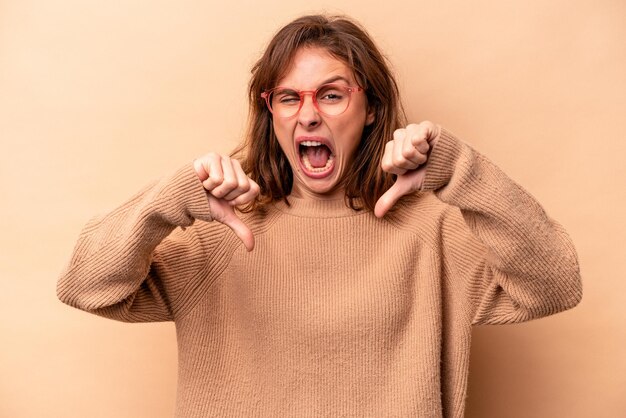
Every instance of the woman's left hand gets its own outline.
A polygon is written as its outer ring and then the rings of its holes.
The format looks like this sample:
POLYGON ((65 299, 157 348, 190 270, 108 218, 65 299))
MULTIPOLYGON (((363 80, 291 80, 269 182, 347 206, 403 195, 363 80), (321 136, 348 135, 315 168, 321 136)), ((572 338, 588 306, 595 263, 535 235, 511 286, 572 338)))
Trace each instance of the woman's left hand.
POLYGON ((397 179, 393 186, 380 197, 376 204, 374 213, 379 218, 384 216, 402 196, 409 194, 421 189, 427 168, 427 163, 430 152, 436 143, 440 132, 440 127, 427 120, 418 124, 411 124, 403 129, 398 129, 394 132, 393 139, 387 143, 380 167, 386 172, 397 175, 397 179))

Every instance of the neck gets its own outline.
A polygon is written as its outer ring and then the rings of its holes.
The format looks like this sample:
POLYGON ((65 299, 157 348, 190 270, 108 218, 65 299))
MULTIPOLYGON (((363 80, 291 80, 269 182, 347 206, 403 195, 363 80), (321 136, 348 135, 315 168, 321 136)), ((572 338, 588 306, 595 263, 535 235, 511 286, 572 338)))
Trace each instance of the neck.
POLYGON ((343 199, 345 195, 345 189, 342 187, 337 187, 327 192, 323 193, 318 193, 309 189, 305 188, 301 188, 294 184, 292 191, 290 196, 300 199, 305 200, 317 201, 338 200, 343 199))
MULTIPOLYGON (((365 214, 370 211, 364 210, 357 211, 350 208, 347 204, 343 196, 335 199, 319 199, 303 198, 290 194, 287 199, 290 204, 286 204, 283 200, 272 203, 276 208, 282 212, 288 213, 295 216, 315 218, 325 218, 348 217, 365 214)), ((357 205, 360 206, 360 200, 357 200, 357 205)))

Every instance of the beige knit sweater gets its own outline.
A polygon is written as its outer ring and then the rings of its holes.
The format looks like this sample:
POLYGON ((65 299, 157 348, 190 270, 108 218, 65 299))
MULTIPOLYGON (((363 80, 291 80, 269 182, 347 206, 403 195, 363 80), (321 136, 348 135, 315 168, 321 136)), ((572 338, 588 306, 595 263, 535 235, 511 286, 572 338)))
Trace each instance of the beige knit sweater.
POLYGON ((280 417, 414 417, 463 417, 466 393, 472 324, 510 324, 550 315, 574 306, 581 300, 581 284, 575 248, 563 228, 548 217, 539 204, 492 163, 444 129, 431 155, 423 191, 404 199, 383 220, 368 211, 354 212, 342 201, 307 201, 290 197, 290 207, 281 202, 242 217, 255 234, 256 248, 249 254, 231 230, 217 222, 212 222, 206 194, 191 165, 152 185, 109 214, 88 222, 81 234, 68 267, 58 282, 58 296, 63 302, 88 312, 123 321, 175 321, 178 341, 179 367, 175 417, 241 416, 280 417))

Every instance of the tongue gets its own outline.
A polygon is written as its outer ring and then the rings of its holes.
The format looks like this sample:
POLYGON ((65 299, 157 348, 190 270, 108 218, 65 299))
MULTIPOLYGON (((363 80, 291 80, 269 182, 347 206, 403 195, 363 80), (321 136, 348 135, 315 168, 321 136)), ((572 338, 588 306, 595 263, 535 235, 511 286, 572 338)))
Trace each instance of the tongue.
POLYGON ((330 155, 330 150, 324 145, 320 145, 322 146, 306 147, 305 152, 310 163, 314 168, 324 167, 326 164, 330 155))

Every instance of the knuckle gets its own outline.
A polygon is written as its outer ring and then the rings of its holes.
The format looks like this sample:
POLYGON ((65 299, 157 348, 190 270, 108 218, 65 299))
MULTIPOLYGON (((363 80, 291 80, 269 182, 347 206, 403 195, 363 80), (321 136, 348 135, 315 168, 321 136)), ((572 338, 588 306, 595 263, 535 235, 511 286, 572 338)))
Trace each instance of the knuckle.
POLYGON ((405 160, 402 156, 397 156, 397 155, 392 158, 392 162, 394 166, 398 166, 399 167, 404 164, 405 160))
POLYGON ((396 129, 393 134, 393 138, 396 140, 400 140, 401 139, 406 135, 406 130, 403 128, 399 128, 401 129, 396 129))
POLYGON ((404 148, 401 153, 403 157, 407 159, 412 158, 415 156, 416 152, 417 151, 413 148, 404 148))
POLYGON ((214 190, 216 189, 210 191, 211 196, 212 195, 216 198, 220 199, 224 197, 224 192, 220 190, 214 190))
POLYGON ((207 156, 203 156, 195 160, 194 165, 196 166, 200 166, 206 169, 209 165, 210 163, 209 159, 207 156))
POLYGON ((238 159, 230 158, 230 160, 234 168, 239 169, 241 169, 241 164, 238 159))
POLYGON ((244 193, 250 190, 251 188, 250 182, 243 179, 238 183, 238 190, 239 190, 244 193))
POLYGON ((415 138, 415 136, 419 134, 420 130, 420 126, 415 124, 412 124, 407 127, 407 136, 408 134, 411 138, 411 139, 415 138))
POLYGON ((202 182, 203 187, 207 190, 211 190, 213 187, 213 182, 210 181, 210 180, 206 180, 202 182))
POLYGON ((224 178, 222 174, 216 174, 212 176, 211 175, 210 179, 215 185, 221 184, 224 182, 224 178))
POLYGON ((424 152, 428 150, 428 146, 427 142, 423 139, 420 138, 414 145, 414 148, 415 150, 420 152, 420 153, 424 152))
POLYGON ((414 134, 412 138, 412 142, 413 146, 417 148, 420 144, 424 143, 425 144, 426 142, 427 132, 422 130, 419 130, 414 134))
POLYGON ((231 190, 237 188, 238 184, 236 180, 232 179, 227 179, 222 182, 222 184, 225 189, 231 190))

